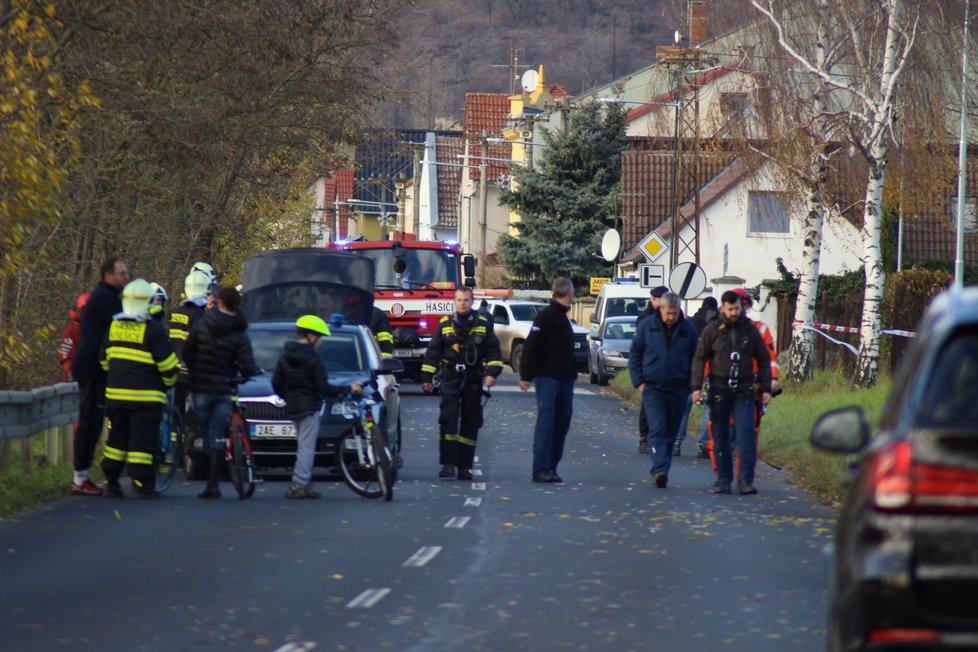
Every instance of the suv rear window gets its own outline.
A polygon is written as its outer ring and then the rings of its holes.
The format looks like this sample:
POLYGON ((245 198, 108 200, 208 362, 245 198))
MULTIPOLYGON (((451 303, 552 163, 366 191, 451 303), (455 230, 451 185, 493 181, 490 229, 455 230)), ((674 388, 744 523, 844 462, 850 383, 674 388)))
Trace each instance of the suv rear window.
POLYGON ((930 426, 964 428, 978 428, 978 333, 971 331, 964 331, 952 336, 939 354, 935 363, 921 403, 917 420, 921 425, 930 426))

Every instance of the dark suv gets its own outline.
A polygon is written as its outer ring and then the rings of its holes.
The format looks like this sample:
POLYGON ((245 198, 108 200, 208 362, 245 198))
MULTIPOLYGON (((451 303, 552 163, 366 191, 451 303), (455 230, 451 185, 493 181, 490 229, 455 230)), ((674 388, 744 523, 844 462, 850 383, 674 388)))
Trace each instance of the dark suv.
POLYGON ((838 521, 830 586, 829 650, 865 650, 978 649, 978 401, 978 289, 946 292, 935 299, 926 313, 897 374, 878 431, 871 437, 866 415, 857 407, 828 412, 815 423, 810 441, 821 450, 853 454, 849 487, 838 521))

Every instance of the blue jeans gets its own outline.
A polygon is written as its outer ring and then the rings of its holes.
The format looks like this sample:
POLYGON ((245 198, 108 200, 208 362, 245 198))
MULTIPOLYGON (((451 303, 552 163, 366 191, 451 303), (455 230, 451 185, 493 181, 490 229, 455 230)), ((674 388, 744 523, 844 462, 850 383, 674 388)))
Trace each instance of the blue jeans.
POLYGON ((556 473, 557 467, 562 457, 566 437, 571 423, 574 379, 560 380, 550 377, 541 376, 534 379, 535 392, 538 412, 534 434, 533 451, 533 474, 551 472, 556 473))
POLYGON ((646 412, 649 424, 648 441, 652 463, 651 474, 668 473, 671 467, 672 449, 680 423, 689 401, 687 392, 683 390, 659 390, 646 385, 643 392, 643 408, 646 412))
POLYGON ((753 485, 756 460, 756 440, 754 434, 754 399, 753 394, 741 397, 727 398, 717 401, 709 400, 713 426, 714 454, 717 467, 718 479, 721 484, 730 484, 732 479, 732 442, 736 445, 740 460, 739 480, 753 485), (730 429, 731 414, 733 415, 733 433, 730 429))
POLYGON ((194 392, 193 401, 195 413, 203 446, 203 452, 207 454, 223 450, 223 441, 226 437, 232 406, 230 394, 211 394, 194 392))
POLYGON ((683 443, 687 435, 688 421, 692 406, 691 395, 686 399, 686 405, 683 411, 680 424, 676 435, 675 446, 678 447, 683 443))

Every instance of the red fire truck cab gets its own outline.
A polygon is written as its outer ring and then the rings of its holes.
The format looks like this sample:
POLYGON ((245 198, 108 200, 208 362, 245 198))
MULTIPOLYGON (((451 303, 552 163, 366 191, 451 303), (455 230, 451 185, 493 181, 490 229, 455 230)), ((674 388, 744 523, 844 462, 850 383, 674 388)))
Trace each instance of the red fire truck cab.
POLYGON ((440 319, 454 310, 454 290, 461 286, 474 287, 476 259, 470 254, 464 254, 459 244, 452 241, 391 240, 387 241, 340 241, 330 244, 331 248, 350 251, 373 260, 375 272, 374 287, 374 305, 384 311, 390 322, 394 339, 394 355, 404 362, 407 374, 417 376, 425 350, 440 319))

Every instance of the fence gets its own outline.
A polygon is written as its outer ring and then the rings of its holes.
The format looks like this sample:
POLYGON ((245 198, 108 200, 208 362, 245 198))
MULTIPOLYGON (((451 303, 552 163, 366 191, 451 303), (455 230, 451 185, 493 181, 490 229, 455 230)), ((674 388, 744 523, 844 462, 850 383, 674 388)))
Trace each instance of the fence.
MULTIPOLYGON (((816 302, 815 322, 858 328, 861 317, 863 296, 861 292, 848 293, 841 301, 833 301, 823 292, 816 302)), ((855 358, 845 347, 826 341, 823 337, 816 336, 814 342, 814 360, 817 369, 837 368, 851 373, 855 368, 855 358)), ((795 312, 795 298, 780 294, 777 298, 778 303, 777 338, 779 353, 790 346, 795 312)), ((853 333, 832 333, 833 338, 853 345, 858 348, 859 341, 858 335, 853 333)))
POLYGON ((21 467, 23 472, 29 473, 33 467, 32 438, 39 433, 44 433, 46 448, 45 459, 52 465, 70 461, 72 450, 72 425, 78 419, 79 393, 77 383, 60 383, 27 391, 0 391, 0 474, 9 470, 11 454, 11 440, 20 439, 21 467))

